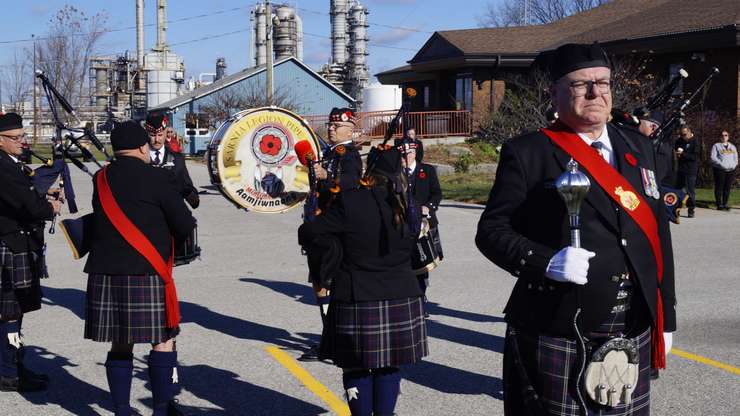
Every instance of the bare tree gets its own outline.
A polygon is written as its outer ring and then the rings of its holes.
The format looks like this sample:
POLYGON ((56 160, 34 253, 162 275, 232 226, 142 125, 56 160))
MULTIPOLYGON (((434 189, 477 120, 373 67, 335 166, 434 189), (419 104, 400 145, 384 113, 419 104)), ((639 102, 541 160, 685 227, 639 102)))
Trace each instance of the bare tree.
POLYGON ((479 20, 479 27, 497 27, 520 26, 532 24, 543 24, 553 22, 574 14, 588 10, 606 3, 611 0, 504 0, 501 4, 488 3, 486 10, 479 20))
POLYGON ((105 14, 100 13, 90 16, 82 10, 70 5, 65 5, 48 22, 48 34, 36 43, 37 65, 38 69, 42 70, 59 91, 73 106, 82 105, 88 93, 88 80, 89 61, 95 52, 98 43, 105 31, 104 29, 107 19, 105 14))
POLYGON ((12 62, 8 65, 8 70, 4 71, 2 81, 6 89, 8 96, 8 101, 11 110, 22 115, 26 109, 24 105, 30 94, 30 90, 32 75, 30 72, 28 61, 16 51, 14 54, 12 62))
MULTIPOLYGON (((475 134, 475 139, 498 145, 513 137, 529 131, 533 131, 547 125, 545 113, 552 106, 549 91, 551 82, 546 72, 536 69, 525 75, 512 75, 504 79, 506 83, 506 91, 502 102, 498 109, 484 116, 475 134)), ((649 59, 643 56, 629 56, 618 58, 612 57, 612 86, 613 107, 631 112, 643 105, 657 92, 666 80, 658 78, 646 69, 649 59)))

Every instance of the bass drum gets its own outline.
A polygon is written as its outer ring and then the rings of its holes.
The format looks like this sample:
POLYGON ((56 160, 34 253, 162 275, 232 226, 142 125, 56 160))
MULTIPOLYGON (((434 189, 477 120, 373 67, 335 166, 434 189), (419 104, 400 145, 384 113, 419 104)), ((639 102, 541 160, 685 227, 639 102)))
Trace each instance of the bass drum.
POLYGON ((301 141, 308 141, 315 154, 319 154, 319 143, 317 137, 307 122, 297 115, 285 109, 274 107, 265 107, 240 112, 225 121, 217 130, 207 148, 207 163, 211 182, 225 197, 239 208, 260 213, 282 213, 301 204, 308 194, 309 190, 308 170, 301 165, 294 150, 295 144, 301 141))

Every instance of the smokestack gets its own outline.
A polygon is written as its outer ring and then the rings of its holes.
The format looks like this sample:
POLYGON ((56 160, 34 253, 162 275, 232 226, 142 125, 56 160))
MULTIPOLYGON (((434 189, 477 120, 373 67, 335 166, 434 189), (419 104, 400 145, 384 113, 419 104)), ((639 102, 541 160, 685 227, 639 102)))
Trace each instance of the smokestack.
POLYGON ((167 28, 166 23, 166 0, 157 0, 157 43, 156 50, 160 51, 164 51, 167 49, 166 42, 166 32, 167 28))
POLYGON ((215 79, 216 81, 221 79, 224 78, 224 77, 226 73, 226 69, 227 65, 226 66, 225 58, 221 57, 217 59, 216 64, 216 72, 215 79))
POLYGON ((332 55, 333 63, 342 65, 346 62, 347 42, 347 19, 348 5, 347 0, 331 0, 330 9, 332 48, 332 55))
POLYGON ((143 68, 144 64, 144 0, 136 0, 136 28, 137 50, 137 62, 139 69, 143 68))

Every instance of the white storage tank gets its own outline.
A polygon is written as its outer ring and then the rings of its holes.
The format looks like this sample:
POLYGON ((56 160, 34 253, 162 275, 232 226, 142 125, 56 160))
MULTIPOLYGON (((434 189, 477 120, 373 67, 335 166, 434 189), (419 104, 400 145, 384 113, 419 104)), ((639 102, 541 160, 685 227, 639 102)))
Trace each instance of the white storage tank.
POLYGON ((401 107, 402 101, 402 91, 400 87, 396 85, 384 85, 377 83, 365 87, 362 94, 362 112, 387 111, 397 110, 401 107))
POLYGON ((184 82, 184 67, 182 58, 171 52, 153 52, 145 55, 145 66, 147 70, 147 107, 153 107, 177 97, 184 82))

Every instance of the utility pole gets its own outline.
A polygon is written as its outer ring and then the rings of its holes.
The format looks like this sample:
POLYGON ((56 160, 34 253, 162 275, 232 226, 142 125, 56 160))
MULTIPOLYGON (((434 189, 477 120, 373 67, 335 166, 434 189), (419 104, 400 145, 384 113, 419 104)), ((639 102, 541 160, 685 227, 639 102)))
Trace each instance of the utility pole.
POLYGON ((32 142, 34 146, 37 142, 38 138, 38 90, 36 73, 37 67, 37 61, 36 46, 35 35, 32 34, 33 46, 33 140, 32 142))
POLYGON ((267 42, 266 47, 267 51, 266 56, 266 91, 267 105, 272 107, 273 103, 273 42, 272 38, 273 24, 270 0, 265 0, 265 8, 267 15, 267 28, 266 32, 267 42))

